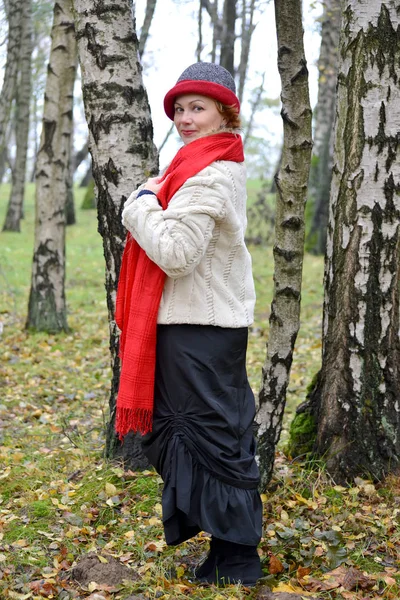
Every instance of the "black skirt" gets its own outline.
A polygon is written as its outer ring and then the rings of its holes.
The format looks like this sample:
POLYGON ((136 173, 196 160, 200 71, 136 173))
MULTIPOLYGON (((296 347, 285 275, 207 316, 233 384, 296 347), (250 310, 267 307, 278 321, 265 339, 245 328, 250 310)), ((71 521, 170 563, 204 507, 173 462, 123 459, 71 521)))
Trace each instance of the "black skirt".
POLYGON ((255 459, 255 443, 252 426, 255 414, 254 396, 248 383, 246 371, 247 328, 234 329, 197 325, 159 325, 157 333, 157 355, 153 431, 142 438, 143 451, 164 481, 162 501, 164 527, 166 542, 171 545, 179 544, 203 530, 218 538, 240 544, 257 545, 261 539, 262 519, 262 504, 258 490, 259 472, 255 459))

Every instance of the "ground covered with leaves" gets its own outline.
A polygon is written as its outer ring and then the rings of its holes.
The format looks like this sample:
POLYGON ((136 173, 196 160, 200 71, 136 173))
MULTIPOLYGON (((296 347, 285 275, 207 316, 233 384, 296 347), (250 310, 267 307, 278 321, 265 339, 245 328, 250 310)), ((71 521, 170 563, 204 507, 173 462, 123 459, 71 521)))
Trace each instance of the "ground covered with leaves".
MULTIPOLYGON (((283 435, 277 454, 273 480, 262 497, 264 505, 264 535, 259 548, 265 576, 256 589, 196 585, 191 572, 208 550, 207 531, 176 548, 167 548, 163 538, 160 501, 163 481, 152 471, 132 472, 104 459, 104 432, 108 414, 108 397, 110 377, 107 317, 104 294, 104 264, 94 211, 77 211, 78 224, 67 229, 67 293, 70 332, 58 335, 32 334, 24 329, 29 288, 33 238, 33 196, 31 188, 21 233, 2 233, 0 237, 0 468, 0 599, 118 600, 194 598, 201 599, 250 598, 265 600, 335 599, 339 600, 394 599, 400 598, 400 481, 393 477, 377 485, 360 478, 347 488, 336 485, 324 471, 323 464, 294 461, 284 453, 287 430, 296 405, 305 398, 306 389, 319 366, 320 350, 322 258, 306 256, 301 331, 297 342, 283 435)), ((268 330, 268 319, 272 290, 272 251, 255 245, 252 250, 257 291, 257 319, 251 331, 248 358, 249 377, 254 390, 258 389, 268 330)), ((8 191, 6 185, 1 189, 0 214, 3 218, 8 191)), ((77 206, 82 201, 78 191, 77 206)))

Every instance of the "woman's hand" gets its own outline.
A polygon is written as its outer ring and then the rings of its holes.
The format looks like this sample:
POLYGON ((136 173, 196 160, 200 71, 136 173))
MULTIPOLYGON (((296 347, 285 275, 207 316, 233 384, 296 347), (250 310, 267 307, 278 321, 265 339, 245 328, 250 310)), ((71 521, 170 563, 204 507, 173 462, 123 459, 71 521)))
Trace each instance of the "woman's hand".
POLYGON ((162 177, 158 175, 158 177, 149 178, 145 184, 144 183, 144 189, 148 190, 152 192, 157 196, 160 191, 162 188, 166 180, 161 181, 162 177))

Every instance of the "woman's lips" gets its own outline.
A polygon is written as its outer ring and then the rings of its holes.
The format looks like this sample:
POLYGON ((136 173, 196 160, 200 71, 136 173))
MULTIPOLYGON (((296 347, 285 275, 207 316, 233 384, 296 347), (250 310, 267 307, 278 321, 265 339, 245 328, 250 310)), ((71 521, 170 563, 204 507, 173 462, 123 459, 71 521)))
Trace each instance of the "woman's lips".
POLYGON ((195 131, 193 130, 181 130, 182 134, 186 136, 189 136, 195 133, 195 131))

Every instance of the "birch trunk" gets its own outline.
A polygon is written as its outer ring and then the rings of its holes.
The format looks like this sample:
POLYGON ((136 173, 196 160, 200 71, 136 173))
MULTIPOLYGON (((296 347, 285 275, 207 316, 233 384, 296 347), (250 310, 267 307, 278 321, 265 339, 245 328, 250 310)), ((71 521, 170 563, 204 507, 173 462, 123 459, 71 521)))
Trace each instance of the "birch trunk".
POLYGON ((327 233, 329 198, 332 173, 333 145, 333 134, 335 113, 338 51, 341 17, 341 0, 325 0, 321 31, 321 45, 318 66, 319 71, 318 94, 315 123, 314 144, 313 152, 314 156, 313 165, 310 176, 310 184, 315 200, 315 205, 308 246, 309 250, 319 254, 325 254, 327 233))
POLYGON ((36 330, 54 332, 68 330, 67 321, 64 284, 65 280, 65 220, 66 182, 70 160, 72 123, 73 91, 76 67, 76 44, 70 0, 57 0, 54 7, 54 17, 51 35, 52 40, 46 85, 41 138, 36 167, 36 212, 35 235, 31 285, 28 311, 27 328, 36 330))
POLYGON ((28 150, 29 123, 30 117, 31 83, 31 60, 33 49, 32 22, 32 5, 31 0, 25 0, 21 17, 22 19, 22 37, 20 46, 19 77, 17 86, 16 103, 16 154, 15 163, 12 175, 12 186, 5 221, 3 227, 3 231, 20 231, 20 221, 23 217, 23 206, 25 190, 27 154, 28 150))
POLYGON ((115 405, 119 381, 120 366, 118 355, 119 334, 114 318, 116 289, 125 237, 125 231, 121 222, 121 215, 124 203, 131 192, 150 175, 158 173, 158 157, 153 141, 153 131, 148 100, 142 81, 142 70, 138 60, 138 41, 133 26, 129 0, 115 0, 107 5, 91 0, 74 0, 75 21, 82 78, 82 87, 86 118, 89 129, 89 148, 92 158, 93 172, 97 193, 99 231, 102 236, 106 266, 106 290, 109 320, 112 370, 113 374, 110 399, 110 419, 108 430, 106 451, 108 456, 123 455, 134 466, 142 461, 139 444, 135 442, 138 438, 131 435, 126 437, 122 448, 114 431, 115 405), (135 445, 129 446, 133 439, 135 445))
POLYGON ((282 91, 281 96, 284 135, 282 165, 276 179, 277 190, 274 258, 275 263, 274 282, 274 294, 271 310, 270 325, 266 359, 264 364, 257 417, 258 429, 258 449, 262 488, 266 486, 271 476, 274 460, 275 446, 279 439, 294 348, 299 326, 304 237, 304 214, 312 146, 311 113, 308 84, 308 72, 304 53, 301 0, 275 0, 275 12, 278 46, 278 68, 281 78, 282 91))
POLYGON ((351 481, 356 475, 380 478, 400 464, 400 347, 399 342, 400 170, 399 151, 400 111, 399 63, 400 59, 400 16, 397 3, 393 0, 371 2, 356 0, 346 0, 341 35, 333 177, 331 189, 328 236, 324 283, 325 288, 322 363, 315 386, 306 404, 301 407, 296 418, 312 417, 316 430, 315 454, 324 457, 329 471, 337 482, 351 481))
POLYGON ((235 78, 234 61, 234 50, 236 35, 235 37, 236 11, 236 0, 225 0, 223 10, 222 32, 221 41, 220 65, 227 69, 235 78))
POLYGON ((250 0, 249 5, 247 5, 248 0, 242 0, 242 15, 241 38, 241 49, 240 62, 238 70, 238 76, 239 80, 238 89, 238 97, 241 103, 243 102, 244 90, 246 81, 250 52, 251 40, 255 27, 254 22, 255 0, 250 0))
POLYGON ((147 0, 146 5, 145 16, 143 24, 141 31, 139 42, 139 56, 142 58, 147 40, 149 36, 149 33, 154 14, 156 6, 156 0, 147 0))
POLYGON ((24 0, 10 0, 7 7, 7 13, 9 25, 8 32, 7 54, 4 75, 3 83, 0 95, 0 153, 3 149, 6 141, 6 134, 7 126, 10 116, 11 104, 15 94, 18 70, 22 32, 22 15, 24 0))

